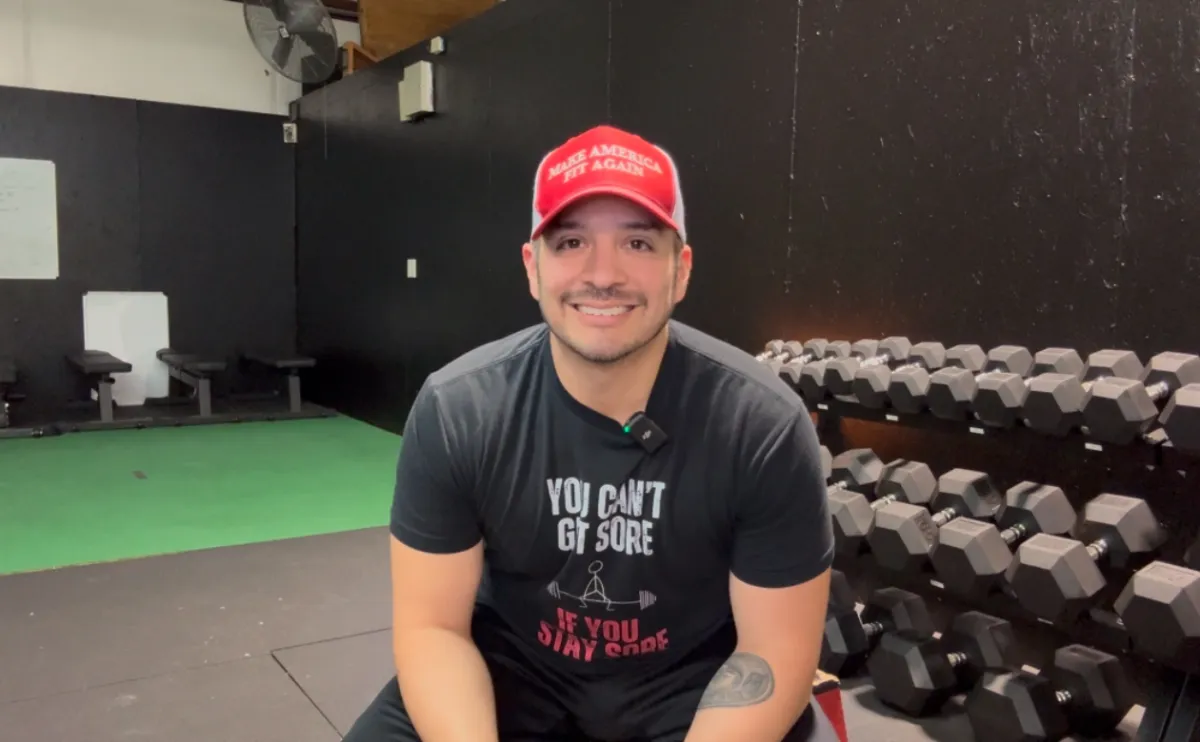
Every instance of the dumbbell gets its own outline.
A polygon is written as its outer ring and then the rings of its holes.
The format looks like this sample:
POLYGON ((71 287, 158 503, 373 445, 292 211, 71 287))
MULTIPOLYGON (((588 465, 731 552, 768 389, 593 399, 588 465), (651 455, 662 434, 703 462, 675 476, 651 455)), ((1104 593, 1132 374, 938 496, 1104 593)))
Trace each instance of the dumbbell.
POLYGON ((852 385, 852 393, 861 405, 875 409, 881 409, 887 406, 889 398, 889 389, 895 373, 905 374, 914 370, 920 370, 927 373, 938 369, 945 363, 946 351, 943 345, 937 342, 920 342, 911 348, 904 363, 894 368, 888 362, 872 365, 862 364, 855 373, 852 385))
POLYGON ((1101 569, 1101 561, 1114 568, 1124 569, 1136 559, 1157 550, 1165 540, 1165 535, 1149 505, 1141 498, 1105 493, 1089 501, 1084 508, 1079 540, 1043 533, 1035 535, 1019 546, 1006 575, 1011 591, 1022 605, 1033 614, 1049 621, 1073 620, 1090 607, 1095 597, 1107 584, 1101 569))
POLYGON ((844 573, 837 569, 830 569, 830 585, 827 612, 848 608, 853 611, 856 607, 856 597, 853 589, 844 573))
POLYGON ((860 672, 883 634, 906 628, 921 636, 932 636, 935 630, 925 602, 919 595, 894 587, 884 587, 876 590, 870 595, 860 617, 854 605, 828 611, 827 615, 819 665, 822 670, 842 678, 852 677, 860 672))
POLYGON ((801 365, 821 358, 824 354, 829 343, 826 339, 813 338, 800 345, 796 342, 785 344, 785 351, 777 354, 763 361, 776 375, 782 375, 782 367, 788 363, 797 363, 801 365))
POLYGON ((1160 561, 1155 561, 1135 572, 1114 603, 1114 608, 1129 633, 1134 650, 1159 660, 1186 664, 1191 672, 1200 674, 1200 571, 1160 561))
POLYGON ((839 396, 852 394, 855 375, 859 369, 902 362, 907 359, 912 347, 911 343, 905 336, 886 337, 880 341, 859 341, 848 357, 830 361, 825 367, 824 384, 831 394, 839 396))
POLYGON ((975 416, 986 425, 1004 428, 1013 427, 1020 418, 1030 389, 1034 379, 1043 374, 1056 373, 1078 376, 1084 372, 1084 361, 1075 350, 1066 348, 1045 348, 1035 356, 1033 369, 1028 376, 1011 372, 998 371, 979 377, 977 390, 972 405, 975 416))
MULTIPOLYGON (((921 413, 927 406, 929 402, 928 396, 931 389, 932 374, 930 370, 918 366, 898 369, 893 373, 888 389, 888 394, 893 408, 902 413, 913 414, 921 413)), ((952 347, 946 351, 943 364, 932 373, 940 373, 949 369, 960 369, 973 374, 983 369, 988 357, 979 345, 960 344, 952 347)))
POLYGON ((931 561, 940 581, 949 589, 968 596, 986 596, 995 589, 1006 585, 1004 578, 1013 558, 1011 546, 1039 533, 1058 535, 1068 534, 1074 527, 1077 515, 1064 491, 1060 487, 1024 481, 1008 489, 993 524, 969 518, 959 518, 945 525, 938 533, 938 545, 931 555, 931 561))
POLYGON ((827 497, 847 490, 868 491, 875 486, 883 472, 883 463, 871 448, 858 448, 847 450, 833 457, 831 463, 831 472, 827 480, 827 497))
POLYGON ((951 697, 972 687, 987 669, 1016 669, 1018 665, 1014 655, 1015 638, 1010 622, 978 611, 969 611, 956 616, 947 632, 939 639, 919 635, 908 629, 884 634, 868 661, 868 670, 878 697, 882 702, 911 716, 926 716, 939 711, 951 697))
POLYGON ((874 525, 867 537, 868 544, 877 564, 891 571, 912 574, 919 573, 924 570, 939 540, 941 527, 960 517, 990 519, 998 510, 1002 497, 987 473, 959 468, 944 473, 938 480, 937 493, 932 502, 933 513, 922 507, 902 502, 889 503, 876 511, 874 525))
POLYGON ((879 346, 879 341, 875 340, 864 339, 856 342, 850 347, 848 354, 837 359, 827 358, 805 365, 801 370, 798 385, 802 395, 809 403, 814 404, 821 402, 834 393, 827 386, 829 375, 827 371, 829 365, 842 358, 857 357, 861 359, 875 355, 879 346))
POLYGON ((1088 394, 1097 380, 1108 378, 1140 378, 1144 366, 1133 351, 1108 349, 1095 352, 1088 356, 1086 368, 1082 374, 1050 373, 1035 376, 1031 381, 1022 411, 1023 418, 1029 427, 1047 435, 1064 436, 1082 424, 1082 410, 1088 394))
POLYGON ((966 420, 970 418, 978 380, 981 376, 997 371, 1017 374, 1023 377, 1027 376, 1035 361, 1029 350, 1021 346, 1000 345, 987 352, 987 359, 981 371, 973 372, 963 368, 947 367, 938 370, 931 375, 928 396, 928 405, 934 416, 948 420, 966 420))
POLYGON ((1200 455, 1200 384, 1187 384, 1175 392, 1160 416, 1159 420, 1173 447, 1179 450, 1200 455))
POLYGON ((1113 732, 1133 707, 1133 689, 1117 657, 1084 645, 1074 644, 1061 647, 1055 652, 1053 665, 1039 675, 1024 670, 1008 671, 987 670, 966 697, 963 706, 977 742, 1056 742, 1072 733, 1087 738, 1103 738, 1113 732))
POLYGON ((802 392, 801 381, 803 369, 812 364, 822 364, 830 359, 844 357, 850 353, 851 345, 846 341, 833 341, 826 344, 824 351, 819 359, 803 362, 793 359, 786 362, 778 369, 777 374, 786 382, 794 388, 802 392))
POLYGON ((1128 444, 1148 432, 1160 413, 1157 403, 1168 398, 1171 393, 1190 383, 1200 383, 1200 356, 1174 352, 1164 352, 1153 356, 1140 380, 1117 378, 1099 379, 1092 387, 1083 408, 1083 418, 1090 438, 1116 445, 1128 444))
POLYGON ((828 498, 837 552, 849 557, 856 556, 862 552, 873 525, 876 511, 892 502, 906 502, 916 505, 925 505, 932 499, 937 490, 937 481, 930 467, 924 463, 900 459, 885 465, 874 493, 876 499, 870 501, 865 493, 845 489, 830 494, 828 498))
POLYGON ((755 356, 755 360, 763 362, 780 355, 785 352, 785 341, 777 338, 766 343, 763 350, 755 356))

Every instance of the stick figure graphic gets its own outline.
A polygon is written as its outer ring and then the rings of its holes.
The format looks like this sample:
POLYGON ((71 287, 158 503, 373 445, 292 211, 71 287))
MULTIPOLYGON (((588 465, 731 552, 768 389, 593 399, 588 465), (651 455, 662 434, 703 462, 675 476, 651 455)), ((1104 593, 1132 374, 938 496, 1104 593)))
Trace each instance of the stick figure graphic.
POLYGON ((557 581, 550 582, 546 589, 555 599, 569 598, 579 602, 582 608, 587 608, 589 604, 603 604, 607 611, 612 611, 614 605, 634 605, 644 610, 654 605, 657 601, 657 597, 650 591, 639 591, 637 600, 614 600, 609 597, 605 586, 599 575, 605 565, 598 559, 589 564, 587 571, 591 576, 581 594, 576 595, 561 590, 557 581))
POLYGON ((607 597, 604 585, 598 574, 603 568, 603 563, 599 560, 595 560, 588 566, 588 571, 592 576, 579 599, 582 607, 586 608, 589 601, 596 602, 603 602, 606 606, 608 610, 612 610, 612 601, 607 597))

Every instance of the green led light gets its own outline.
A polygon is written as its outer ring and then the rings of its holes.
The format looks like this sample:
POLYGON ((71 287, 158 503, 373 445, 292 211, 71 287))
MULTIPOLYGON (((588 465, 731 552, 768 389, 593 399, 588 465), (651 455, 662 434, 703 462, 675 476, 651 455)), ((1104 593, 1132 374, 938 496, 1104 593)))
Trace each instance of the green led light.
POLYGON ((630 431, 630 427, 628 426, 624 426, 623 428, 624 432, 629 433, 630 431))

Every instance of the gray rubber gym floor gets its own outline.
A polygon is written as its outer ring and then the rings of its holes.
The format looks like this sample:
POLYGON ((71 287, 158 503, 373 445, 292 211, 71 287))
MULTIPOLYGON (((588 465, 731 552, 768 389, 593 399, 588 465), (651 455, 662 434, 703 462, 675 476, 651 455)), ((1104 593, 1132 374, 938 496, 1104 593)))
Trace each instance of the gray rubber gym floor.
MULTIPOLYGON (((175 742, 336 742, 391 674, 386 532, 383 528, 3 577, 0 585, 0 738, 44 742, 167 740, 175 742)), ((858 742, 971 741, 965 719, 952 713, 920 725, 886 711, 875 702, 869 684, 846 684, 845 703, 850 739, 858 742)))

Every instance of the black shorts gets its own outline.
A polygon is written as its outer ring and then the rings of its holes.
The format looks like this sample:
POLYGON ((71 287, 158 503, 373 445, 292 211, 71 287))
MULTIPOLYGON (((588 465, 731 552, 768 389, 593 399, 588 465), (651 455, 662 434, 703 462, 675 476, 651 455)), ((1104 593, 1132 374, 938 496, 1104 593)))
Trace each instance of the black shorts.
MULTIPOLYGON (((474 636, 489 669, 494 690, 499 742, 682 742, 691 726, 699 700, 721 661, 716 658, 700 657, 638 682, 635 688, 595 679, 582 683, 576 678, 561 677, 547 668, 535 668, 508 640, 489 631, 484 638, 477 629, 474 636)), ((390 680, 348 731, 343 742, 420 742, 402 702, 397 680, 390 680)), ((783 742, 838 742, 837 734, 815 699, 783 742)))

